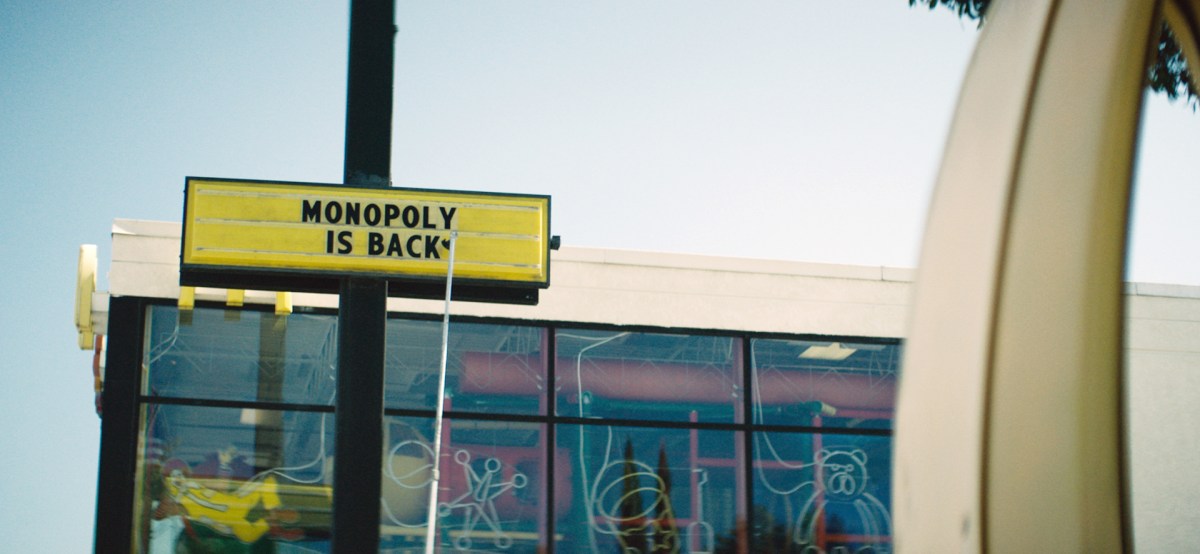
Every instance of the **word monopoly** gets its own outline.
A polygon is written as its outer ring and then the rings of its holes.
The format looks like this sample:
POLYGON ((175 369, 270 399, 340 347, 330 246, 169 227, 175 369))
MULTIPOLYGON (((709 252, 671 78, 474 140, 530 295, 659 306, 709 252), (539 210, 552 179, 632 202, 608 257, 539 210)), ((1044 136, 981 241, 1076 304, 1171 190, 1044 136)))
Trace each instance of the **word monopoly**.
POLYGON ((190 177, 186 181, 182 269, 220 269, 336 275, 374 275, 389 278, 445 278, 448 270, 452 232, 456 233, 454 269, 456 279, 545 287, 549 280, 549 197, 502 194, 391 188, 364 188, 336 185, 225 180, 190 177))

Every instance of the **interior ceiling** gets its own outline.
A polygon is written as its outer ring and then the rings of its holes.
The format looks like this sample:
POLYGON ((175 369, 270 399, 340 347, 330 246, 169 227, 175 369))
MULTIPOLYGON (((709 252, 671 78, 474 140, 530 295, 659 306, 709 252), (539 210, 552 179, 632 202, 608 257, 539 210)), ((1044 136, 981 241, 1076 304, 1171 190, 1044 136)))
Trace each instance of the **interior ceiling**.
MULTIPOLYGON (((613 359, 636 359, 650 362, 730 365, 740 353, 739 341, 719 336, 562 329, 557 332, 556 353, 561 358, 573 358, 582 352, 585 357, 613 359)), ((180 323, 176 337, 165 331, 166 317, 156 320, 156 332, 151 338, 152 348, 161 349, 201 351, 221 357, 258 357, 260 317, 270 314, 243 312, 233 319, 223 310, 197 310, 192 314, 192 324, 180 323)), ((883 368, 894 369, 899 363, 899 345, 841 342, 842 347, 857 350, 844 360, 803 359, 799 355, 811 346, 829 346, 830 340, 804 339, 756 339, 752 341, 754 361, 760 367, 854 371, 877 371, 883 368)), ((510 354, 539 354, 543 348, 543 329, 538 327, 464 323, 452 323, 449 335, 450 352, 492 352, 510 354)), ((441 321, 392 320, 388 323, 389 363, 411 368, 423 366, 440 356, 441 321)), ((336 338, 336 315, 293 314, 287 318, 287 345, 298 345, 285 351, 287 356, 323 350, 329 355, 333 355, 336 338)))

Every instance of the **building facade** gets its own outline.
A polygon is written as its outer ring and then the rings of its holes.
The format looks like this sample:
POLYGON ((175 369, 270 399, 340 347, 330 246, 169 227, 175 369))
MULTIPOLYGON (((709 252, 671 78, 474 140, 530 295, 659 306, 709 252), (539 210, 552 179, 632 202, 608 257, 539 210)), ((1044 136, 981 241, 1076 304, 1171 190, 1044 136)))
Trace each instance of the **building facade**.
MULTIPOLYGON (((565 247, 553 254, 553 282, 536 307, 457 302, 451 308, 436 542, 442 551, 509 552, 781 552, 890 551, 891 423, 909 276, 906 270, 761 261, 565 247)), ((121 219, 114 224, 109 290, 91 300, 94 332, 103 335, 103 431, 96 549, 144 552, 323 552, 329 549, 336 386, 336 296, 178 287, 179 225, 121 219)), ((388 311, 380 552, 406 552, 424 549, 441 342, 441 302, 392 298, 388 311)))
MULTIPOLYGON (((436 542, 442 552, 892 552, 892 422, 912 271, 567 247, 553 253, 553 282, 536 307, 455 302, 447 337, 446 417, 442 435, 436 542)), ((96 349, 97 408, 103 416, 96 541, 97 552, 327 552, 332 532, 331 506, 335 435, 337 296, 178 287, 179 224, 118 219, 113 228, 109 291, 96 292, 81 260, 78 324, 82 346, 96 349)), ((1199 352, 1200 288, 1130 283, 1126 289, 1127 392, 1132 522, 1138 548, 1169 550, 1192 544, 1187 507, 1200 500, 1200 485, 1189 465, 1200 453, 1184 428, 1200 418, 1186 388, 1199 352)), ((394 298, 388 300, 379 552, 418 552, 424 550, 442 331, 442 302, 394 298)))

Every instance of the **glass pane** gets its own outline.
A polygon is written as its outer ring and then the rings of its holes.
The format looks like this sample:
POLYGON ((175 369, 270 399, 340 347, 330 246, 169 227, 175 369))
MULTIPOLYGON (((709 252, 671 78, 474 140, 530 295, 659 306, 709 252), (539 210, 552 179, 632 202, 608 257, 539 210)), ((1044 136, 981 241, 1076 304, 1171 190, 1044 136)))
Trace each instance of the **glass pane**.
POLYGON ((806 340, 753 340, 752 345, 752 380, 755 423, 848 428, 891 428, 894 410, 896 382, 900 358, 900 345, 892 344, 806 340))
POLYGON ((578 330, 561 330, 556 335, 556 372, 557 410, 559 415, 573 417, 722 422, 740 421, 741 411, 741 341, 730 337, 578 330))
POLYGON ((202 308, 182 312, 173 306, 151 306, 149 310, 145 344, 143 393, 152 396, 248 401, 281 402, 331 405, 334 397, 334 380, 336 364, 336 315, 294 314, 280 316, 267 312, 202 308))
MULTIPOLYGON (((452 322, 448 333, 447 392, 446 410, 516 414, 545 414, 545 329, 530 327, 452 322)), ((438 377, 441 362, 442 322, 390 319, 387 324, 386 391, 385 401, 388 408, 435 409, 438 377)))
POLYGON ((739 456, 742 433, 728 431, 565 425, 557 426, 557 447, 555 457, 557 513, 555 552, 704 552, 745 551, 739 545, 739 524, 745 520, 744 460, 739 456), (559 475, 569 476, 569 484, 560 484, 559 475))
MULTIPOLYGON (((449 419, 444 421, 439 484, 437 541, 440 549, 476 552, 535 552, 545 549, 546 486, 544 427, 539 424, 449 419)), ((381 552, 420 551, 425 543, 429 488, 432 482, 433 419, 390 417, 385 424, 386 448, 382 492, 382 519, 381 552)), ((556 479, 565 480, 567 475, 557 475, 556 479)))
POLYGON ((890 438, 882 437, 786 433, 757 433, 754 437, 754 517, 752 535, 752 552, 891 552, 890 466, 890 438))
POLYGON ((244 552, 327 551, 331 524, 331 474, 326 470, 333 451, 334 418, 332 414, 147 404, 142 408, 142 433, 138 460, 135 517, 135 551, 153 554, 184 552, 244 552))
MULTIPOLYGON (((1171 552, 1195 550, 1196 537, 1194 507, 1200 503, 1200 442, 1195 431, 1200 425, 1200 403, 1196 403, 1196 391, 1200 389, 1200 264, 1195 253, 1200 251, 1200 220, 1195 215, 1200 203, 1200 187, 1196 187, 1194 153, 1200 150, 1200 114, 1196 113, 1197 101, 1180 88, 1181 97, 1173 101, 1162 94, 1147 92, 1143 110, 1132 201, 1126 274, 1125 335, 1125 400, 1134 547, 1141 552, 1171 552)), ((1174 71, 1164 71, 1167 66, 1159 63, 1160 75, 1176 74, 1184 61, 1179 57, 1174 71)))

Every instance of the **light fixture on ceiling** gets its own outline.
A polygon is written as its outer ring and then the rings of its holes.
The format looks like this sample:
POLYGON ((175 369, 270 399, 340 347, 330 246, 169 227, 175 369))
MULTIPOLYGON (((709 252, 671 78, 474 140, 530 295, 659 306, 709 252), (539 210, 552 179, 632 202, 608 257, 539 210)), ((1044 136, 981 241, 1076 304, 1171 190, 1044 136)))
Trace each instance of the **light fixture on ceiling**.
POLYGON ((241 424, 248 425, 258 425, 264 422, 259 410, 255 409, 245 408, 241 410, 239 421, 241 424))
POLYGON ((826 346, 813 345, 804 350, 799 356, 800 358, 815 359, 838 361, 844 360, 857 351, 857 349, 842 346, 841 343, 833 342, 826 346))

